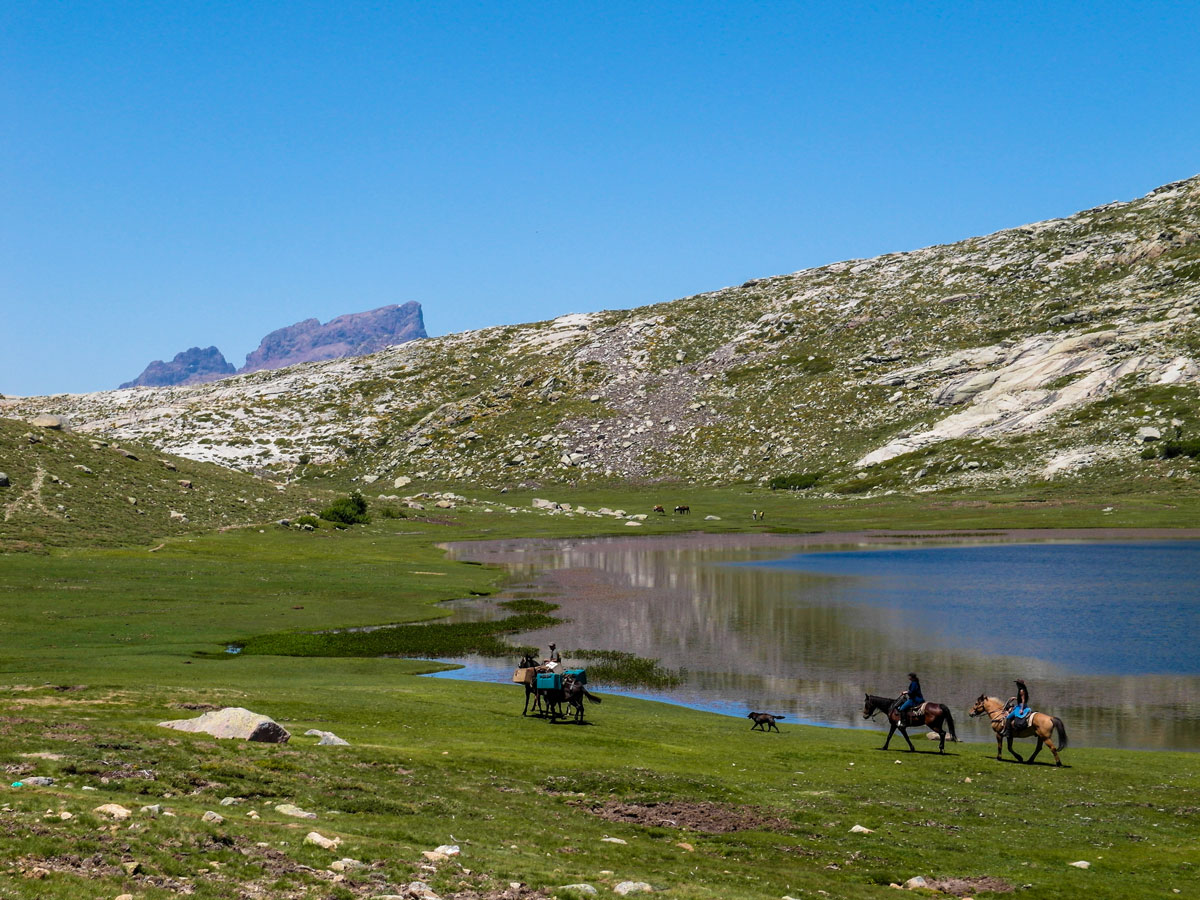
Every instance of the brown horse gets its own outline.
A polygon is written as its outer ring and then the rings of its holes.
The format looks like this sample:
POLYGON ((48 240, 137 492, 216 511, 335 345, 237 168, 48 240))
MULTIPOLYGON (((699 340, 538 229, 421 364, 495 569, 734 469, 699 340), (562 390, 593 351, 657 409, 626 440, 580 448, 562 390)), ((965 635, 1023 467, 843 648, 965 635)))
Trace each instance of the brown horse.
POLYGON ((653 508, 653 512, 661 515, 665 515, 665 508, 661 505, 655 505, 653 508))
POLYGON ((882 749, 886 751, 894 734, 898 729, 908 744, 910 751, 915 752, 915 748, 907 735, 907 728, 912 726, 925 727, 940 735, 939 752, 943 754, 947 727, 953 741, 958 742, 953 717, 949 707, 938 703, 925 702, 923 714, 915 720, 910 716, 906 716, 907 721, 901 722, 899 713, 895 710, 898 703, 897 698, 872 695, 868 693, 864 702, 863 719, 871 719, 877 712, 884 711, 890 723, 890 729, 882 749))
MULTIPOLYGON (((1030 718, 1027 726, 1013 731, 1007 734, 1007 750, 1020 762, 1032 763, 1044 744, 1048 746, 1054 757, 1056 766, 1063 766, 1057 750, 1067 748, 1068 739, 1063 722, 1057 717, 1035 712, 1030 718), (1013 750, 1012 742, 1014 737, 1037 737, 1037 745, 1032 755, 1026 760, 1013 750), (1057 748, 1052 738, 1052 734, 1057 731, 1058 741, 1057 748)), ((997 746, 997 760, 1002 759, 1002 743, 1005 737, 1005 722, 1009 706, 997 698, 980 694, 969 715, 974 718, 986 714, 990 718, 992 728, 995 733, 997 746)))
POLYGON ((675 506, 674 511, 677 514, 690 514, 690 506, 685 504, 675 506))

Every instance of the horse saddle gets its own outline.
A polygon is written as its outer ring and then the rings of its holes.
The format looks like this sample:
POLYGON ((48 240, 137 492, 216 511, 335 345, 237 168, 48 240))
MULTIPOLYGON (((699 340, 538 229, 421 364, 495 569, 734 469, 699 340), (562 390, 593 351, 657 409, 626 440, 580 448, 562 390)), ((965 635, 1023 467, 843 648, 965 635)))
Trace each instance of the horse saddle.
POLYGON ((910 722, 921 723, 924 718, 928 701, 924 701, 917 705, 907 711, 907 715, 910 722))
POLYGON ((1015 717, 1010 720, 1010 728, 1014 731, 1022 730, 1030 727, 1031 722, 1034 712, 1031 710, 1028 714, 1022 717, 1015 717))

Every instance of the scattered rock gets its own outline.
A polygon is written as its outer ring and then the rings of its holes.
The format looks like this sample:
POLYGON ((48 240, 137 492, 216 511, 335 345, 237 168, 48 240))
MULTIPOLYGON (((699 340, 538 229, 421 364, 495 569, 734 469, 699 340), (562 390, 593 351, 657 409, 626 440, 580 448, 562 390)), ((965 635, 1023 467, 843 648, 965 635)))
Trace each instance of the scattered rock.
POLYGON ((1090 869, 1090 862, 1083 860, 1072 862, 1067 865, 1081 869, 1090 869))
POLYGON ((331 839, 324 836, 317 832, 311 831, 305 837, 303 843, 307 845, 314 845, 327 850, 335 850, 340 844, 342 839, 338 838, 331 839))
POLYGON ((29 423, 35 426, 52 430, 70 431, 71 429, 69 420, 65 417, 60 415, 46 414, 40 414, 32 419, 29 423))
POLYGON ((714 515, 706 515, 705 520, 713 521, 717 521, 721 520, 721 517, 714 515))
POLYGON ((224 821, 224 817, 214 811, 205 811, 202 817, 202 821, 214 824, 222 824, 224 821))
POLYGON ((151 805, 142 806, 139 811, 143 815, 150 818, 158 818, 164 810, 160 804, 153 804, 151 805))
POLYGON ((219 805, 224 806, 232 806, 244 802, 244 798, 230 796, 221 799, 219 805))
POLYGON ((1137 439, 1142 442, 1149 442, 1156 441, 1161 439, 1161 430, 1150 426, 1139 428, 1137 434, 1137 439))
POLYGON ((4 472, 0 472, 0 487, 9 487, 11 484, 8 474, 4 472))
POLYGON ((314 729, 310 729, 304 733, 307 736, 315 736, 319 738, 317 746, 349 746, 349 742, 339 737, 335 734, 331 732, 314 729))
POLYGON ((440 853, 449 857, 459 856, 461 851, 459 845, 441 845, 436 848, 434 852, 440 853))
POLYGON ((45 787, 52 786, 55 782, 55 778, 44 776, 31 776, 23 779, 24 784, 28 785, 45 787))
POLYGON ((624 840, 619 838, 611 837, 605 837, 601 839, 604 842, 606 842, 623 845, 628 843, 624 840))
POLYGON ((653 891, 652 885, 644 882, 624 881, 617 884, 613 889, 615 893, 621 896, 637 893, 649 893, 653 891))
POLYGON ((206 733, 218 738, 237 738, 256 742, 285 743, 291 738, 288 731, 268 717, 243 708, 231 707, 203 713, 200 717, 160 722, 158 726, 186 732, 206 733))
POLYGON ((177 483, 182 489, 189 490, 193 489, 193 481, 186 479, 180 479, 177 483))
POLYGON ((142 871, 142 866, 140 862, 136 861, 128 861, 122 863, 122 867, 127 876, 132 876, 142 871))
POLYGON ((280 804, 275 807, 275 811, 283 815, 297 818, 310 819, 317 819, 317 814, 306 811, 293 804, 280 804))
POLYGON ((77 464, 73 467, 86 475, 90 475, 94 474, 93 470, 87 466, 82 464, 77 464))
POLYGON ((129 818, 132 814, 130 810, 116 803, 109 803, 94 808, 93 812, 118 820, 123 820, 129 818))
POLYGON ((871 829, 866 828, 860 825, 856 824, 850 830, 851 833, 866 834, 870 834, 875 832, 871 829))
POLYGON ((351 858, 342 858, 331 863, 328 868, 333 871, 338 872, 343 872, 352 871, 365 868, 365 864, 358 860, 351 858))
POLYGON ((393 483, 394 488, 402 488, 412 483, 412 478, 408 476, 398 476, 393 483))
POLYGON ((367 485, 373 484, 379 480, 379 475, 364 475, 361 480, 367 485))

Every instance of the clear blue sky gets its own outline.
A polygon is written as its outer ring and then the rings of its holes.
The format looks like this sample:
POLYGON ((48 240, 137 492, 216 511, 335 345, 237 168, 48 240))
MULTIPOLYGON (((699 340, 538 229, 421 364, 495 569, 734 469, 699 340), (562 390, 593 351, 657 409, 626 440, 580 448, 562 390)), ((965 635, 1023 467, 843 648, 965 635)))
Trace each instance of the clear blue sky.
POLYGON ((823 263, 954 240, 1133 196, 1200 171, 1200 4, 1192 3, 521 3, 12 2, 0 5, 0 392, 15 395, 103 389, 134 377, 152 359, 215 343, 236 366, 266 332, 294 322, 412 300, 422 302, 431 334, 660 301, 823 263))

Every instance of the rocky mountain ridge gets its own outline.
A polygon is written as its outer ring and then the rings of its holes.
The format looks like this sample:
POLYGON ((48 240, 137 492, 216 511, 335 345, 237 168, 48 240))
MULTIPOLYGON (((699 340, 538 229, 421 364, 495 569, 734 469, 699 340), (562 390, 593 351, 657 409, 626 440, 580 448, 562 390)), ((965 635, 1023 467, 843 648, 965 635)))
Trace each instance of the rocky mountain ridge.
POLYGON ((240 467, 291 471, 308 461, 371 480, 401 476, 499 486, 603 478, 763 483, 779 474, 810 473, 821 491, 845 495, 1011 484, 1057 478, 1191 478, 1193 463, 1148 462, 1141 457, 1149 431, 1196 433, 1200 375, 1200 177, 1164 186, 1141 198, 951 244, 828 265, 639 309, 568 315, 546 322, 493 328, 412 342, 367 356, 258 372, 206 385, 0 401, 1 415, 67 414, 80 430, 144 441, 184 456, 240 467))
POLYGON ((119 388, 156 387, 205 383, 232 375, 284 367, 298 363, 362 355, 376 352, 388 346, 426 337, 420 303, 410 301, 402 305, 390 305, 367 311, 339 316, 323 324, 314 317, 274 331, 265 336, 240 369, 235 369, 215 346, 204 349, 194 347, 176 355, 170 363, 155 359, 136 379, 122 384, 119 388))

